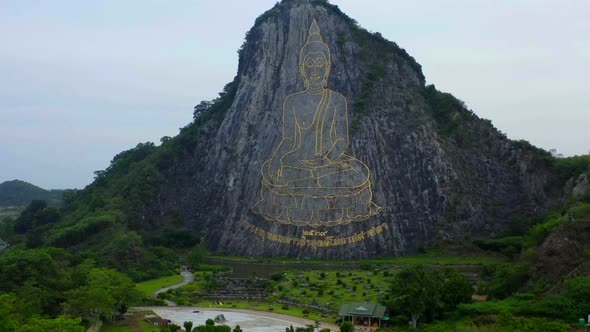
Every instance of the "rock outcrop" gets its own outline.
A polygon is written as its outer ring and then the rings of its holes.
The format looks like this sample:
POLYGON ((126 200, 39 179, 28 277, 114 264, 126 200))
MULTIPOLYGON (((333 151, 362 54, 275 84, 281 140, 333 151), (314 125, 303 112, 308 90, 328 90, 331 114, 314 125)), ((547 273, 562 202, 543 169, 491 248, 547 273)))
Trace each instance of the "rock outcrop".
POLYGON ((532 216, 542 214, 559 194, 550 190, 553 179, 543 153, 528 144, 510 141, 487 121, 480 119, 453 97, 426 86, 420 66, 403 50, 377 33, 372 34, 358 27, 355 22, 333 6, 321 1, 285 0, 261 16, 248 34, 240 55, 239 69, 234 83, 237 87, 229 108, 215 119, 201 123, 195 131, 197 143, 182 156, 176 156, 158 196, 158 200, 148 209, 152 219, 172 214, 182 216, 185 224, 203 235, 212 251, 248 256, 280 256, 347 259, 408 254, 439 239, 497 235, 507 230, 514 216, 532 216), (313 19, 317 20, 324 42, 330 47, 332 56, 331 71, 328 87, 347 97, 350 126, 348 152, 369 166, 374 202, 383 209, 370 219, 332 227, 303 227, 268 221, 251 212, 250 208, 259 200, 262 163, 271 156, 281 137, 282 106, 285 96, 304 89, 298 66, 299 51, 307 39, 309 27, 313 19))
POLYGON ((590 177, 589 175, 584 173, 579 176, 575 182, 575 184, 572 190, 572 196, 576 199, 580 199, 586 194, 590 191, 590 177))
POLYGON ((553 287, 550 289, 559 289, 563 280, 590 274, 590 259, 584 253, 590 249, 588 241, 590 237, 590 222, 585 221, 581 222, 566 222, 556 227, 538 248, 537 258, 533 275, 534 279, 541 278, 553 287))

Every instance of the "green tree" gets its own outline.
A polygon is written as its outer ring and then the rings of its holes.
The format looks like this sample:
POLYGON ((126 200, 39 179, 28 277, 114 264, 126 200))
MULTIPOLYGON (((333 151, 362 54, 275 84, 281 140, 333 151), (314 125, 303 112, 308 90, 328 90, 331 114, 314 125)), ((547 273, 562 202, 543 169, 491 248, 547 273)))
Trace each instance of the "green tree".
POLYGON ((30 230, 34 227, 36 222, 43 210, 47 207, 47 203, 43 200, 33 200, 25 209, 17 219, 14 227, 16 233, 21 234, 25 233, 30 230))
POLYGON ((114 270, 110 269, 93 268, 88 277, 88 284, 68 292, 68 300, 66 304, 67 311, 75 316, 84 318, 93 321, 103 318, 107 320, 111 320, 116 316, 125 313, 129 305, 135 302, 140 298, 140 294, 135 288, 134 283, 126 276, 114 270))
POLYGON ((143 259, 144 253, 142 237, 137 232, 125 232, 127 233, 120 234, 115 237, 112 242, 112 246, 109 251, 111 255, 111 259, 109 263, 114 267, 121 271, 125 271, 140 267, 143 259))
POLYGON ((500 264, 495 266, 489 267, 492 271, 484 271, 489 275, 487 283, 482 287, 484 292, 493 298, 500 299, 508 297, 522 287, 529 277, 529 272, 530 266, 525 263, 516 264, 510 263, 500 264))
POLYGON ((29 281, 32 283, 49 287, 59 281, 60 277, 60 273, 54 260, 44 249, 33 249, 31 250, 13 250, 0 256, 0 289, 7 292, 15 289, 29 281))
POLYGON ((590 308, 590 276, 584 276, 580 277, 577 277, 566 281, 564 289, 562 293, 566 298, 570 300, 574 307, 574 311, 579 317, 583 317, 589 314, 590 308))
MULTIPOLYGON (((52 294, 50 290, 41 288, 40 285, 36 285, 34 282, 28 281, 26 283, 15 290, 16 296, 16 300, 15 304, 19 314, 23 317, 31 317, 43 314, 43 307, 49 307, 52 294)), ((59 303, 51 303, 58 307, 59 307, 59 303)))
POLYGON ((340 332, 354 332, 355 330, 354 326, 352 323, 348 322, 343 322, 340 326, 340 332))
POLYGON ((183 326, 186 332, 190 332, 192 331, 193 323, 190 321, 185 321, 183 324, 183 326))
POLYGON ((81 324, 81 319, 77 318, 71 318, 63 316, 60 316, 55 319, 45 319, 35 318, 30 321, 19 329, 19 332, 83 332, 86 330, 81 324))
POLYGON ((453 269, 445 269, 442 275, 442 283, 440 291, 441 295, 441 301, 443 302, 445 311, 449 311, 455 309, 460 303, 469 303, 473 294, 473 288, 468 280, 459 272, 453 269))
POLYGON ((214 275, 207 275, 205 281, 204 288, 207 292, 211 292, 217 288, 218 282, 217 277, 214 275))
POLYGON ((239 325, 235 325, 237 326, 233 329, 233 332, 243 332, 240 326, 239 325))
POLYGON ((407 315, 411 320, 412 327, 415 329, 419 318, 425 314, 427 310, 435 312, 439 310, 442 304, 439 290, 441 286, 441 280, 437 271, 420 266, 411 266, 400 271, 394 278, 391 284, 391 298, 385 302, 391 312, 398 312, 407 315))
POLYGON ((207 255, 207 251, 204 245, 200 244, 196 244, 194 248, 190 250, 191 251, 187 254, 186 261, 187 265, 191 265, 195 271, 203 261, 207 255))
POLYGON ((175 324, 170 324, 168 327, 168 328, 170 331, 171 332, 177 332, 180 328, 181 327, 175 324))
POLYGON ((88 283, 88 278, 92 269, 96 267, 96 262, 92 259, 85 259, 82 263, 76 266, 73 270, 71 274, 71 278, 74 288, 82 286, 88 283))
POLYGON ((61 213, 59 208, 53 206, 49 206, 44 209, 38 214, 36 219, 35 222, 35 226, 41 225, 52 224, 58 222, 61 217, 61 213))
POLYGON ((207 319, 206 322, 206 331, 209 332, 215 332, 215 321, 212 319, 207 319))
POLYGON ((5 332, 15 331, 18 326, 17 315, 16 309, 14 304, 15 300, 15 296, 12 294, 2 294, 0 297, 0 331, 5 332))

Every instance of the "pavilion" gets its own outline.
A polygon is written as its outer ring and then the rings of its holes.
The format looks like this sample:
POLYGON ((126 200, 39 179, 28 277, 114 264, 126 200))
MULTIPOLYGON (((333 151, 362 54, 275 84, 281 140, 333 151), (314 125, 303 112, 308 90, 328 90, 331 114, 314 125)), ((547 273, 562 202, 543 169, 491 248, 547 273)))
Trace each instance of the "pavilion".
POLYGON ((347 321, 356 326, 370 327, 375 328, 381 327, 384 321, 389 321, 389 318, 386 312, 386 307, 373 302, 355 302, 351 303, 346 303, 342 305, 339 311, 339 316, 342 317, 342 322, 347 321))

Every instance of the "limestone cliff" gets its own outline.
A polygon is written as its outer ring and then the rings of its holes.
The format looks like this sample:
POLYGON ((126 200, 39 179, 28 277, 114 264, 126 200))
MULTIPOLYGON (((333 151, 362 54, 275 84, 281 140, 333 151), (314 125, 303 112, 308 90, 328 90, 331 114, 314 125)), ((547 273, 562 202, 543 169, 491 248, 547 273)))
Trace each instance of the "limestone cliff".
POLYGON ((499 234, 507 229, 515 216, 533 216, 544 212, 559 194, 548 190, 553 180, 542 151, 523 143, 510 141, 487 121, 480 119, 453 97, 426 86, 420 65, 396 44, 359 28, 356 23, 333 6, 321 1, 285 0, 261 16, 249 32, 240 54, 239 68, 228 103, 229 108, 198 122, 191 131, 191 146, 172 159, 157 199, 147 208, 149 217, 156 220, 173 214, 181 216, 187 226, 203 235, 212 251, 249 256, 285 256, 347 259, 406 254, 416 251, 418 247, 440 239, 499 234), (287 95, 304 89, 298 66, 300 48, 306 41, 309 27, 313 19, 317 20, 325 43, 330 47, 332 55, 331 72, 327 87, 347 97, 350 117, 350 136, 349 153, 369 165, 374 200, 383 210, 369 219, 344 225, 314 229, 270 222, 252 213, 250 209, 259 199, 262 163, 269 158, 281 137, 282 104, 287 95), (331 237, 345 242, 321 245, 331 237), (293 241, 304 237, 318 242, 293 241))

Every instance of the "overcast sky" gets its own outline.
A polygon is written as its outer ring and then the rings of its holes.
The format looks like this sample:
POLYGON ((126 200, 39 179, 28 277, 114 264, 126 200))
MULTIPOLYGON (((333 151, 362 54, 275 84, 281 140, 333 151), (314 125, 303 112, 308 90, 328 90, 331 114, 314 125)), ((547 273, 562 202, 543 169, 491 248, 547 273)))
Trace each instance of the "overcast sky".
MULTIPOLYGON (((106 168, 114 155, 145 141, 159 142, 161 136, 173 136, 192 119, 192 107, 200 101, 212 99, 236 75, 238 49, 256 17, 274 5, 275 0, 193 0, 179 1, 117 0, 83 1, 1 0, 0 5, 0 181, 21 179, 46 188, 82 188, 92 181, 94 171, 106 168)), ((525 139, 542 148, 555 149, 565 155, 586 154, 590 149, 590 2, 585 0, 469 1, 434 0, 430 1, 354 0, 331 0, 363 27, 398 43, 421 63, 428 83, 461 99, 479 116, 492 120, 494 125, 513 139, 525 139)))

